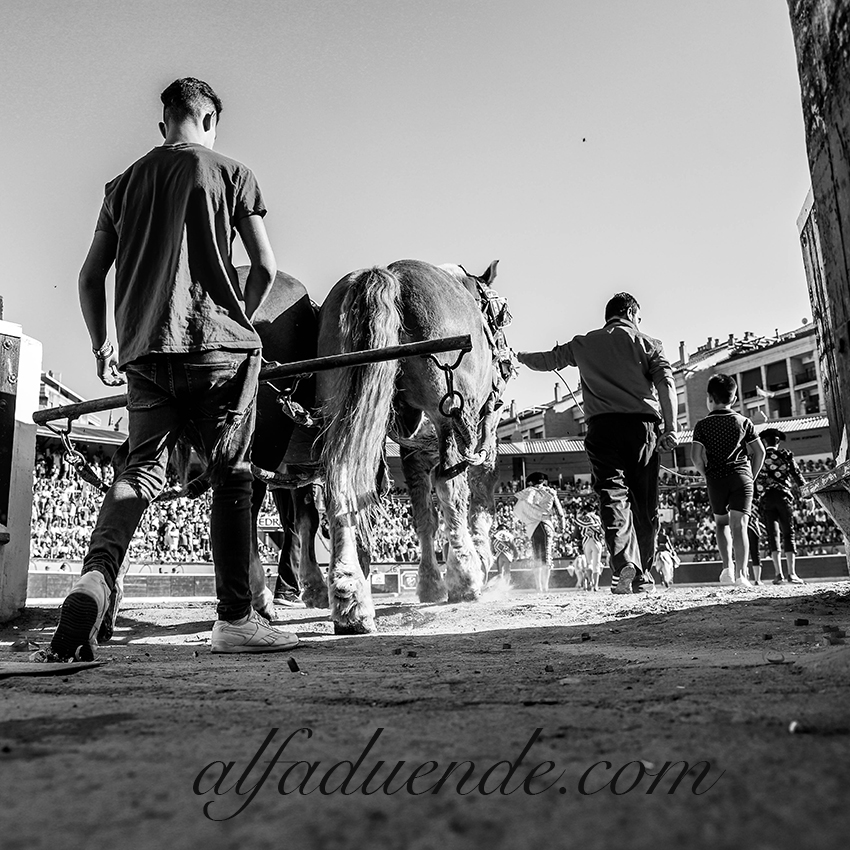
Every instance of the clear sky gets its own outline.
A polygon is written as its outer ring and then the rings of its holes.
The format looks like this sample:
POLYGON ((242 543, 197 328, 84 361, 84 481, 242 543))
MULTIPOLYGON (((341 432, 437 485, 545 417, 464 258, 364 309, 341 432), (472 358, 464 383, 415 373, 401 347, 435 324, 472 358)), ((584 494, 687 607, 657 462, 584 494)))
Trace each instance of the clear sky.
MULTIPOLYGON (((300 277, 317 302, 350 270, 406 258, 459 263, 478 274, 499 258, 498 290, 509 299, 514 318, 508 340, 516 350, 541 350, 599 325, 607 297, 624 288, 643 304, 643 330, 661 338, 673 360, 683 339, 691 351, 709 337, 792 329, 810 312, 795 222, 809 185, 796 65, 787 7, 781 0, 224 0, 73 0, 4 0, 0 44, 3 186, 0 222, 5 270, 0 282, 7 318, 44 343, 44 366, 87 397, 112 394, 98 382, 76 295, 77 274, 90 242, 105 183, 159 142, 160 91, 176 77, 197 76, 209 82, 225 102, 216 150, 247 163, 258 176, 269 210, 266 221, 280 268, 300 277)), ((554 376, 523 371, 506 395, 525 407, 552 399, 554 376)))

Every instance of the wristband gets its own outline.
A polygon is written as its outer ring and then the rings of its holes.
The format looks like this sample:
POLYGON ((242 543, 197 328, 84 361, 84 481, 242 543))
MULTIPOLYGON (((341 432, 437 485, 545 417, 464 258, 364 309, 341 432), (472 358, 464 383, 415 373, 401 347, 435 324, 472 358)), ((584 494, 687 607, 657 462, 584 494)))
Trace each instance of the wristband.
POLYGON ((101 347, 96 349, 92 349, 95 358, 99 360, 106 360, 113 354, 114 348, 111 342, 107 339, 101 347))

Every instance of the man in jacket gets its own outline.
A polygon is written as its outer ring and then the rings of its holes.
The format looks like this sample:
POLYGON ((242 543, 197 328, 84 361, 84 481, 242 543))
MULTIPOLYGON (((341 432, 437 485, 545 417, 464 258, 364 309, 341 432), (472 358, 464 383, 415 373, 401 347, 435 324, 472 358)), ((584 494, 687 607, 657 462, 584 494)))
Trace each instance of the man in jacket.
POLYGON ((670 451, 677 445, 675 382, 661 342, 640 332, 640 306, 633 296, 625 292, 614 295, 606 305, 604 326, 545 352, 517 352, 519 362, 538 372, 575 366, 579 368, 587 429, 585 448, 590 462, 613 573, 611 592, 621 594, 650 591, 653 587, 651 575, 658 524, 658 496, 659 450, 670 451))

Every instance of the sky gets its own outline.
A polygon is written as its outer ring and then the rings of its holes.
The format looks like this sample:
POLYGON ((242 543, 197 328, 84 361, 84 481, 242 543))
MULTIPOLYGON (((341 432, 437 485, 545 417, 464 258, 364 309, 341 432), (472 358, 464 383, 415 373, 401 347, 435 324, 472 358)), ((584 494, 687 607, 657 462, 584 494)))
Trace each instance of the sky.
MULTIPOLYGON (((348 271, 405 258, 457 263, 478 274, 498 258, 497 290, 508 299, 514 318, 507 337, 515 350, 543 350, 602 324, 605 303, 614 292, 629 290, 642 305, 642 329, 663 341, 672 360, 682 339, 691 352, 711 337, 791 330, 811 315, 796 225, 809 183, 796 63, 787 6, 777 0, 244 0, 73 0, 4 0, 0 39, 0 150, 5 165, 0 220, 5 271, 0 281, 6 318, 44 344, 44 365, 86 398, 113 394, 99 383, 77 297, 77 276, 92 236, 105 184, 159 142, 160 92, 175 78, 194 75, 210 83, 225 103, 215 149, 249 165, 258 177, 269 211, 265 221, 280 268, 300 279, 318 303, 348 271)), ((556 377, 524 370, 504 394, 523 408, 551 400, 556 377)), ((564 376, 575 387, 578 372, 568 369, 564 376)))

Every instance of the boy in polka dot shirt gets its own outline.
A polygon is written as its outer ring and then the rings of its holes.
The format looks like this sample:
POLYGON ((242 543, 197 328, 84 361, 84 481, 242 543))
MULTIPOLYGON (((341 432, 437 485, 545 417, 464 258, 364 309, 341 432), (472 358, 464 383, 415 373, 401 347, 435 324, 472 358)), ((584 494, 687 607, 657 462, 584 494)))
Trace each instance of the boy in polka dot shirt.
POLYGON ((732 376, 716 373, 707 382, 707 396, 708 416, 696 423, 693 434, 692 463, 705 478, 711 507, 715 518, 717 542, 723 566, 720 578, 721 584, 735 584, 746 587, 752 587, 747 575, 749 554, 747 530, 753 499, 753 482, 761 468, 765 455, 764 446, 755 432, 752 422, 732 409, 737 397, 737 384, 732 376))

